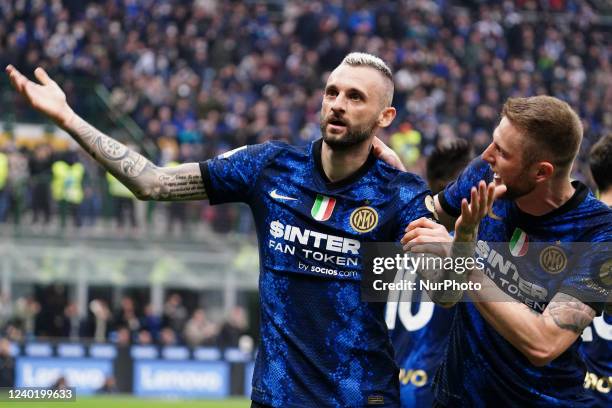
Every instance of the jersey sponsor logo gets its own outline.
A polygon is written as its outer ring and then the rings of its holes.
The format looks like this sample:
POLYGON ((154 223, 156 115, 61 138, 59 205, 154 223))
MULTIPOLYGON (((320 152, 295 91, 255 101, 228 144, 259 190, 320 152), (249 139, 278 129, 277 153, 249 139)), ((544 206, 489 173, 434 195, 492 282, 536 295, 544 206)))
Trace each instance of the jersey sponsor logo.
POLYGON ((350 217, 350 224, 353 229, 354 230, 360 233, 365 233, 370 231, 375 228, 378 223, 378 213, 371 207, 368 206, 364 207, 359 207, 353 211, 350 217))
POLYGON ((295 198, 278 194, 276 188, 269 193, 270 195, 273 199, 288 200, 297 200, 297 198, 295 198))
POLYGON ((543 312, 546 306, 545 302, 547 298, 548 293, 547 289, 537 284, 524 279, 519 273, 515 264, 509 260, 506 260, 503 255, 490 246, 486 241, 479 240, 476 245, 475 251, 478 256, 486 260, 485 273, 488 277, 496 282, 497 286, 514 297, 520 300, 532 309, 543 312))
POLYGON ((400 368, 399 378, 401 385, 406 385, 411 384, 417 387, 422 387, 428 383, 428 377, 426 371, 421 369, 412 369, 400 368))
POLYGON ((584 381, 584 388, 588 390, 590 389, 604 394, 610 394, 611 390, 612 382, 612 377, 608 376, 601 376, 601 377, 596 374, 591 372, 587 372, 584 381))
POLYGON ((512 236, 509 244, 509 248, 511 253, 514 257, 521 257, 525 255, 528 251, 529 241, 528 236, 521 228, 516 228, 512 236))
POLYGON ((311 214, 314 219, 321 222, 328 220, 331 216, 333 212, 336 202, 335 198, 325 196, 318 193, 315 201, 311 210, 311 214))
MULTIPOLYGON (((269 232, 272 238, 268 240, 268 247, 273 250, 288 255, 299 255, 306 260, 320 262, 341 267, 357 267, 360 262, 359 254, 360 242, 350 238, 326 234, 311 230, 284 224, 279 221, 271 221, 269 232)), ((298 266, 300 270, 308 271, 327 275, 356 277, 356 271, 343 272, 334 269, 313 267, 300 262, 298 266)))
POLYGON ((566 268, 567 264, 567 257, 562 249, 558 247, 554 246, 549 246, 542 251, 539 258, 540 266, 547 272, 554 275, 562 272, 566 268))
POLYGON ((353 239, 330 235, 307 229, 303 229, 296 226, 286 225, 277 220, 270 223, 270 234, 275 238, 283 238, 284 241, 291 242, 298 242, 304 246, 310 246, 319 249, 323 249, 334 252, 346 253, 358 255, 360 247, 360 242, 353 239))

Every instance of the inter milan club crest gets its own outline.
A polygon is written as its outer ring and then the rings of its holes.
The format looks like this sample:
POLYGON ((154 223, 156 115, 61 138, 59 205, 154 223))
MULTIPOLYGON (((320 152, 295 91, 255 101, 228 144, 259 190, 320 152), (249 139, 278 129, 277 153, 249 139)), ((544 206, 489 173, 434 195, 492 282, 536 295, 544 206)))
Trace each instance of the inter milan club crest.
POLYGON ((541 267, 547 272, 551 274, 557 274, 562 272, 566 268, 567 264, 567 256, 561 248, 554 246, 549 246, 542 251, 539 259, 541 267))
POLYGON ((359 207, 353 211, 350 217, 350 224, 353 229, 354 230, 360 233, 368 232, 375 228, 378 223, 378 214, 372 207, 366 206, 364 207, 359 207))
POLYGON ((311 210, 311 214, 314 219, 322 222, 328 220, 331 216, 333 212, 336 202, 334 198, 329 197, 319 194, 318 193, 316 199, 311 210))
POLYGON ((513 234, 509 243, 509 247, 511 254, 515 257, 521 257, 525 255, 528 250, 529 242, 528 235, 524 231, 519 228, 516 228, 513 234))

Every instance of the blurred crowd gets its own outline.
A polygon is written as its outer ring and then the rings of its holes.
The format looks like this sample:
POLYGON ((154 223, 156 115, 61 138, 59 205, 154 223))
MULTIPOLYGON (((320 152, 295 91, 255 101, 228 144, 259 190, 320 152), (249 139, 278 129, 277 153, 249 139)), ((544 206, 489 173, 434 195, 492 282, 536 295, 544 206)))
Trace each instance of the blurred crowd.
POLYGON ((157 345, 166 346, 177 345, 218 347, 223 349, 237 347, 250 351, 253 344, 252 335, 245 308, 236 305, 224 316, 212 319, 203 307, 188 308, 183 302, 181 295, 177 293, 169 293, 160 312, 156 313, 150 303, 139 304, 132 296, 123 296, 116 307, 103 298, 94 298, 89 302, 87 313, 80 317, 76 303, 67 300, 65 287, 58 285, 51 285, 39 293, 40 296, 27 296, 19 297, 10 303, 7 298, 0 296, 0 338, 4 337, 12 342, 19 343, 29 340, 46 340, 61 339, 73 341, 86 340, 97 342, 111 342, 120 346, 135 345, 157 345))
MULTIPOLYGON (((360 0, 305 1, 123 0, 76 1, 72 0, 17 0, 0 2, 0 65, 13 64, 29 75, 37 65, 44 66, 63 87, 78 112, 80 96, 73 82, 79 77, 108 87, 113 107, 130 115, 160 150, 154 159, 159 165, 203 160, 238 146, 277 139, 300 145, 320 137, 319 112, 325 78, 349 51, 365 51, 381 56, 395 72, 395 100, 398 116, 393 125, 379 135, 400 154, 408 168, 422 174, 424 159, 435 146, 457 138, 470 140, 478 154, 488 143, 506 98, 547 93, 570 102, 584 121, 585 132, 584 153, 600 135, 612 130, 612 90, 610 18, 595 7, 603 3, 578 0, 453 1, 449 0, 364 1, 360 0)), ((45 144, 33 149, 22 149, 9 141, 1 148, 9 160, 6 175, 0 167, 0 222, 26 213, 32 222, 48 219, 51 212, 74 218, 74 225, 95 223, 102 210, 103 194, 110 194, 112 204, 107 206, 122 226, 136 226, 131 196, 111 191, 112 182, 92 162, 73 152, 49 152, 45 144), (64 177, 75 177, 83 185, 72 203, 65 192, 53 197, 53 164, 58 161, 66 162, 64 177), (81 163, 83 170, 74 170, 74 163, 81 163)), ((249 215, 231 207, 213 208, 198 202, 187 207, 181 204, 167 206, 166 218, 179 225, 202 219, 216 225, 218 230, 250 230, 249 215)), ((10 99, 17 119, 27 118, 30 111, 18 97, 10 99)), ((573 175, 588 182, 585 160, 580 159, 573 175)))

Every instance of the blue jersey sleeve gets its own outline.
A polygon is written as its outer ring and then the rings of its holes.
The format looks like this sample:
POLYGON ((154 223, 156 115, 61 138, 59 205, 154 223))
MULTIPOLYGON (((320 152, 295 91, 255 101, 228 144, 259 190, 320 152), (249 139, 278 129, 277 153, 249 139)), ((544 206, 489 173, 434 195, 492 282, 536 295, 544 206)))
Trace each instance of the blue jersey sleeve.
POLYGON ((396 241, 401 240, 409 223, 422 217, 430 218, 434 219, 433 212, 433 201, 432 194, 427 185, 421 178, 413 174, 407 173, 403 173, 396 181, 399 185, 398 213, 400 217, 396 234, 396 241))
POLYGON ((470 199, 470 192, 472 187, 477 186, 480 180, 485 180, 488 184, 493 178, 493 173, 488 163, 478 156, 465 168, 455 181, 449 183, 443 191, 437 195, 441 206, 446 213, 454 217, 458 217, 461 213, 461 202, 463 198, 470 199))
POLYGON ((574 262, 570 261, 568 266, 572 268, 572 273, 567 276, 563 281, 558 291, 574 297, 593 308, 598 315, 603 311, 605 304, 609 302, 611 298, 612 282, 612 243, 608 242, 600 242, 584 243, 573 244, 578 246, 576 250, 579 254, 574 262))
POLYGON ((264 144, 244 146, 221 155, 215 158, 199 163, 201 172, 207 195, 212 205, 231 202, 248 202, 262 170, 278 150, 278 145, 273 143, 264 143, 264 144))

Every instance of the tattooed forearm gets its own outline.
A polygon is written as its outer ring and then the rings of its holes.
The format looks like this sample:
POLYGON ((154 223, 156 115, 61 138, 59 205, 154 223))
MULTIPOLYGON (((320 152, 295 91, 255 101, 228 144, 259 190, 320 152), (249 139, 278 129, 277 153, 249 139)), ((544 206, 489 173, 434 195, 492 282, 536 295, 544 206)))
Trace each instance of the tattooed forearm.
POLYGON ((553 299, 546 308, 544 315, 549 315, 558 327, 580 334, 591 322, 595 316, 595 311, 589 306, 581 302, 577 299, 571 296, 559 292, 553 299))
POLYGON ((140 199, 167 200, 185 200, 206 198, 206 195, 198 164, 192 163, 170 168, 161 168, 155 165, 143 156, 99 131, 76 115, 66 129, 81 146, 96 160, 114 175, 140 199))
POLYGON ((138 153, 131 150, 128 147, 104 134, 79 117, 75 116, 72 126, 68 129, 75 140, 95 159, 103 165, 114 174, 120 177, 124 176, 132 178, 139 176, 149 161, 144 157, 138 153))

